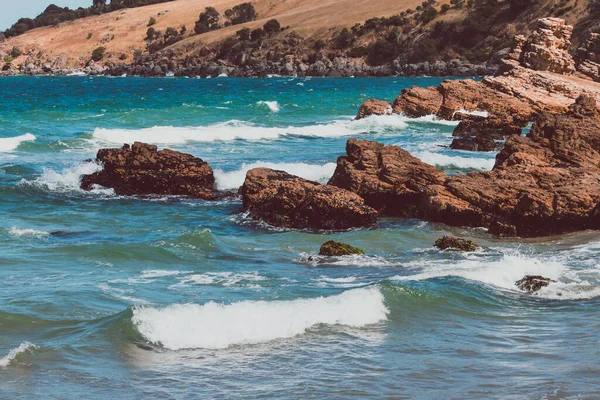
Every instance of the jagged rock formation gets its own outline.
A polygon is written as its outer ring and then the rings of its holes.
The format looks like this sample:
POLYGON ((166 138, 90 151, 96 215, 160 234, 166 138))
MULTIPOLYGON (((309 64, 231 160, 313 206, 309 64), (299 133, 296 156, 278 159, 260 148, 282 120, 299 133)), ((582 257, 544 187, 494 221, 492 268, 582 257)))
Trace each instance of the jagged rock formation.
POLYGON ((414 158, 400 148, 367 141, 348 140, 347 155, 339 158, 335 173, 329 183, 355 192, 383 215, 397 215, 447 223, 451 225, 488 227, 491 233, 510 236, 542 236, 586 229, 600 229, 600 116, 595 100, 589 96, 580 96, 565 114, 540 113, 527 137, 511 137, 498 155, 493 171, 448 177, 441 171, 414 158))
POLYGON ((343 230, 374 225, 378 214, 374 209, 366 205, 364 200, 354 193, 331 185, 324 185, 297 177, 282 171, 278 171, 265 168, 257 168, 249 171, 241 190, 244 210, 248 212, 251 217, 262 220, 274 226, 299 229, 330 230, 343 230))
POLYGON ((132 146, 125 144, 122 148, 114 149, 102 149, 98 151, 96 161, 103 164, 104 168, 100 171, 93 174, 83 176, 81 186, 85 190, 90 190, 96 185, 113 189, 117 195, 176 195, 189 196, 201 199, 213 200, 220 197, 214 190, 214 178, 212 169, 206 162, 191 155, 167 149, 157 151, 157 146, 136 142, 132 146))
POLYGON ((515 38, 515 45, 508 58, 513 61, 513 65, 517 64, 530 69, 540 71, 547 71, 562 74, 572 74, 575 70, 575 64, 573 59, 569 52, 570 41, 573 30, 573 26, 567 25, 563 19, 557 18, 543 18, 536 21, 533 27, 533 31, 529 37, 518 35, 515 38))
POLYGON ((588 39, 584 42, 582 46, 577 49, 575 56, 577 64, 577 70, 581 73, 589 77, 595 81, 600 83, 600 33, 592 33, 588 39))
POLYGON ((521 136, 523 122, 516 122, 511 118, 501 119, 503 118, 460 114, 454 116, 461 120, 459 124, 454 130, 453 133, 454 138, 450 146, 453 149, 475 151, 492 151, 498 149, 498 141, 504 140, 506 137, 514 135, 521 136))

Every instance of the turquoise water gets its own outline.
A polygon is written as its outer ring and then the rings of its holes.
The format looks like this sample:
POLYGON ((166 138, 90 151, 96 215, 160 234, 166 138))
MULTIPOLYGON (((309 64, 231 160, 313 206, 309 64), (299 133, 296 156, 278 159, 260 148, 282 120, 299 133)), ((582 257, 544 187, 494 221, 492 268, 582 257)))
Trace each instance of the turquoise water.
POLYGON ((0 77, 0 398, 106 399, 273 398, 480 398, 525 399, 600 398, 599 298, 600 294, 600 234, 589 232, 522 242, 495 239, 484 230, 455 228, 412 220, 382 219, 376 228, 327 235, 277 229, 244 218, 239 200, 211 202, 165 197, 139 199, 115 196, 109 189, 87 193, 77 189, 81 175, 101 168, 90 161, 98 149, 140 140, 194 154, 212 164, 219 188, 236 190, 249 168, 265 165, 326 183, 350 136, 399 145, 450 174, 491 169, 495 155, 448 150, 453 125, 430 117, 414 120, 393 116, 351 121, 361 101, 374 97, 392 100, 405 86, 438 84, 439 78, 332 79, 168 79, 61 77, 0 77), (446 233, 471 238, 487 248, 472 254, 441 253, 431 243, 446 233), (313 257, 327 239, 343 240, 366 250, 367 256, 332 259, 313 257), (513 283, 527 274, 542 274, 558 281, 533 296, 517 291, 513 283))

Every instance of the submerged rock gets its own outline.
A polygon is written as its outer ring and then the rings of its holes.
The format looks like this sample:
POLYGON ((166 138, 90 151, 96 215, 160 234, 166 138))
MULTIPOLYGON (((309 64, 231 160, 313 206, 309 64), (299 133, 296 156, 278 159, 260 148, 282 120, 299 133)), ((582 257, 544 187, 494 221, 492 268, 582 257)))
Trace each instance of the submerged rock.
POLYGON ((522 279, 515 282, 515 285, 521 290, 529 293, 538 292, 541 288, 546 287, 551 283, 555 283, 556 281, 549 278, 546 278, 542 276, 536 276, 528 275, 522 279))
POLYGON ((345 243, 344 243, 331 240, 324 243, 320 248, 319 255, 326 256, 333 256, 356 255, 365 255, 364 251, 353 246, 345 243))
POLYGON ((96 161, 103 164, 104 168, 100 171, 89 175, 83 175, 81 189, 90 190, 96 185, 113 189, 117 195, 178 195, 189 196, 202 199, 212 200, 219 197, 214 190, 215 181, 211 167, 201 159, 190 155, 167 149, 157 151, 157 146, 136 142, 132 146, 125 144, 122 148, 114 149, 102 149, 98 151, 96 161))
POLYGON ((398 147, 368 141, 348 140, 346 156, 339 157, 336 170, 329 183, 354 192, 364 198, 366 203, 384 215, 394 215, 446 223, 450 225, 487 227, 491 233, 507 236, 535 237, 589 229, 600 229, 600 122, 600 115, 594 98, 582 95, 564 114, 540 113, 527 137, 515 136, 510 137, 496 158, 496 162, 492 171, 447 176, 440 170, 417 159, 398 147))
POLYGON ((355 193, 329 185, 324 185, 297 177, 282 171, 278 171, 265 168, 257 168, 248 171, 244 184, 241 189, 244 210, 249 212, 250 217, 263 220, 273 226, 298 229, 333 230, 344 230, 352 228, 371 226, 376 223, 378 212, 366 205, 363 199, 355 193))
POLYGON ((491 151, 496 150, 499 146, 498 141, 504 140, 512 135, 520 136, 522 131, 522 126, 525 125, 525 121, 514 121, 511 117, 501 118, 472 115, 459 115, 460 122, 453 132, 454 138, 450 146, 453 149, 476 151, 491 151))
POLYGON ((464 239, 454 237, 450 236, 445 236, 435 241, 434 245, 441 250, 456 250, 466 252, 472 252, 476 250, 478 246, 472 241, 464 239))

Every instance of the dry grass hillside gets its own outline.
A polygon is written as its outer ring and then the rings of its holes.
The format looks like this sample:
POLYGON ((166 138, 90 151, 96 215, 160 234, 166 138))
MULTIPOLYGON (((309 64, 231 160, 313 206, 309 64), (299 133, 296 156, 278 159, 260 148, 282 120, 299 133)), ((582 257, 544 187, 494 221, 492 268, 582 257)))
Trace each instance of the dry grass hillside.
MULTIPOLYGON (((194 24, 201 12, 208 6, 214 6, 221 14, 227 9, 244 1, 237 0, 176 0, 171 2, 130 9, 121 10, 98 16, 93 16, 69 22, 62 23, 55 27, 38 28, 0 44, 0 48, 6 52, 16 46, 26 53, 41 50, 48 56, 57 56, 62 53, 68 56, 70 64, 80 64, 89 60, 91 52, 101 45, 110 53, 131 56, 136 49, 144 49, 148 21, 153 16, 157 21, 153 28, 164 30, 168 27, 178 28, 185 24, 190 36, 180 44, 202 41, 209 44, 232 35, 240 28, 240 24, 200 35, 193 35, 194 24)), ((404 0, 400 1, 380 0, 257 0, 253 3, 258 13, 258 20, 242 25, 252 28, 262 26, 268 19, 275 18, 284 26, 296 31, 306 37, 317 35, 325 35, 333 29, 351 26, 372 17, 390 16, 419 5, 423 0, 404 0)))

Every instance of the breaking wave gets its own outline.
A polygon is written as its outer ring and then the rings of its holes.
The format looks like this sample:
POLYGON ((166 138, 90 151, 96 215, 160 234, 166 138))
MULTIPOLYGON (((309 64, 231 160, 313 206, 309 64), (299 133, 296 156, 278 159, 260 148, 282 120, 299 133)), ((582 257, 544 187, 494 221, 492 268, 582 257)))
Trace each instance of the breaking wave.
POLYGON ((23 229, 14 226, 10 228, 9 233, 10 235, 18 237, 45 237, 50 235, 50 233, 45 231, 38 230, 32 229, 23 229))
POLYGON ((384 303, 384 297, 379 287, 371 287, 350 290, 334 296, 284 301, 243 301, 227 305, 210 302, 203 305, 193 304, 173 304, 164 308, 144 307, 134 307, 132 320, 138 331, 150 342, 162 345, 165 349, 175 350, 195 348, 221 349, 236 345, 254 344, 292 337, 305 333, 310 328, 320 324, 360 327, 377 323, 386 320, 389 312, 384 303))
POLYGON ((299 127, 266 127, 236 120, 206 126, 190 127, 158 126, 134 130, 126 129, 114 129, 96 128, 93 133, 94 139, 110 143, 132 143, 136 141, 142 141, 157 144, 183 144, 189 142, 209 142, 235 140, 270 140, 288 136, 325 137, 335 137, 350 136, 368 132, 381 133, 388 129, 404 129, 407 125, 404 117, 396 116, 374 116, 356 121, 349 118, 336 120, 325 124, 317 124, 299 127))
MULTIPOLYGON (((86 162, 70 167, 66 168, 59 172, 49 168, 44 168, 41 176, 31 181, 23 179, 20 183, 22 185, 27 185, 58 192, 83 191, 80 187, 83 175, 92 174, 102 170, 102 166, 93 162, 86 162)), ((91 192, 101 194, 114 194, 113 189, 97 188, 91 192)))
POLYGON ((259 101, 258 100, 257 105, 263 105, 269 108, 269 110, 276 113, 280 111, 280 107, 277 101, 259 101))
POLYGON ((22 342, 17 348, 13 349, 5 356, 0 359, 0 368, 4 368, 10 365, 11 362, 17 358, 20 354, 31 351, 33 349, 37 348, 37 346, 29 342, 22 342))
POLYGON ((543 259, 535 256, 523 254, 516 250, 512 250, 492 259, 477 253, 467 255, 466 259, 449 262, 448 260, 423 260, 405 264, 409 268, 414 268, 418 271, 414 274, 392 277, 391 281, 415 281, 446 277, 457 277, 472 281, 480 282, 490 286, 506 290, 517 291, 515 282, 528 275, 540 275, 557 281, 535 293, 539 297, 551 299, 569 300, 594 298, 600 296, 600 269, 577 271, 568 267, 568 261, 557 258, 551 258, 543 259), (590 281, 590 275, 595 275, 597 279, 590 281))
POLYGON ((322 165, 318 165, 302 163, 275 163, 258 161, 251 164, 242 164, 241 168, 237 170, 229 172, 225 172, 217 168, 214 172, 217 188, 221 190, 236 189, 243 185, 247 172, 252 169, 262 167, 277 170, 281 170, 308 180, 324 183, 333 175, 336 167, 336 163, 329 163, 322 165))
POLYGON ((19 145, 23 142, 32 141, 36 140, 36 137, 32 134, 28 133, 20 136, 4 138, 0 138, 0 152, 9 152, 17 149, 19 145))

